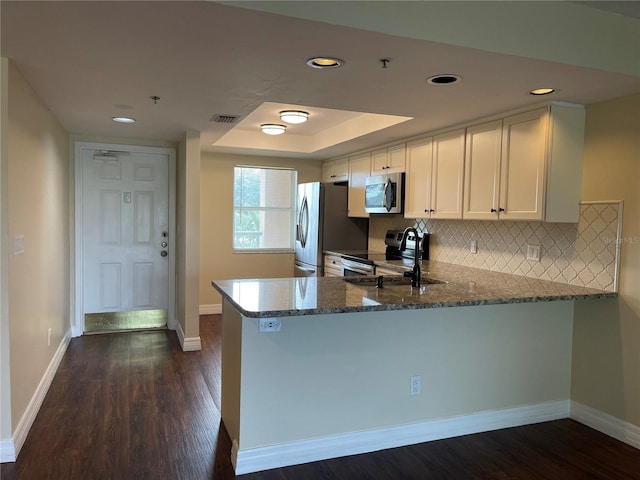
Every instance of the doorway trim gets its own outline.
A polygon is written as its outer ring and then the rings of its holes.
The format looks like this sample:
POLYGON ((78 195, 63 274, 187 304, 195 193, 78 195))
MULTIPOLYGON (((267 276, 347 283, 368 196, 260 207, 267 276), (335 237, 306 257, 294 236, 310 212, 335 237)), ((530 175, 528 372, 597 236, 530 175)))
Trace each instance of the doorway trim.
POLYGON ((169 263, 168 284, 169 294, 167 327, 171 330, 176 330, 176 255, 177 251, 176 224, 176 150, 171 148, 135 145, 84 142, 76 141, 74 145, 74 238, 73 252, 74 264, 72 269, 74 273, 74 298, 71 303, 73 307, 71 333, 73 337, 82 336, 84 331, 83 276, 84 259, 83 254, 83 221, 82 217, 83 207, 83 168, 82 153, 83 149, 114 150, 136 153, 161 154, 168 154, 169 162, 169 201, 168 205, 169 237, 173 243, 172 254, 169 255, 169 263))

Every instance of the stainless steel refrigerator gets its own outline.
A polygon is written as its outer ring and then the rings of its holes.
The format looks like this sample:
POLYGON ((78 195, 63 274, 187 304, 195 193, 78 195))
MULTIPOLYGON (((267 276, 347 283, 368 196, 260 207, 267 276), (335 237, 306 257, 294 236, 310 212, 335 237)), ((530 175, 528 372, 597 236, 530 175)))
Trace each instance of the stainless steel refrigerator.
POLYGON ((296 219, 296 254, 294 275, 298 277, 307 276, 322 276, 323 254, 324 250, 366 250, 368 243, 368 218, 351 218, 347 216, 348 202, 348 188, 346 184, 325 184, 318 182, 298 184, 296 219))

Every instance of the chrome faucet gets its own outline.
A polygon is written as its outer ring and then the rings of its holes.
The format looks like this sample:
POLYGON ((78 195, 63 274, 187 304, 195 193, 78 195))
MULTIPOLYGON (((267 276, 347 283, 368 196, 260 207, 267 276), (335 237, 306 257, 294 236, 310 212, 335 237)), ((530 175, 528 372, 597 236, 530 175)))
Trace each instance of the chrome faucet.
POLYGON ((411 231, 414 235, 415 240, 414 263, 413 270, 410 272, 405 272, 404 275, 406 277, 411 277, 412 283, 411 282, 412 287, 420 287, 421 274, 420 259, 420 242, 419 235, 417 231, 414 227, 407 227, 404 231, 400 249, 405 251, 406 247, 406 243, 408 235, 411 231))

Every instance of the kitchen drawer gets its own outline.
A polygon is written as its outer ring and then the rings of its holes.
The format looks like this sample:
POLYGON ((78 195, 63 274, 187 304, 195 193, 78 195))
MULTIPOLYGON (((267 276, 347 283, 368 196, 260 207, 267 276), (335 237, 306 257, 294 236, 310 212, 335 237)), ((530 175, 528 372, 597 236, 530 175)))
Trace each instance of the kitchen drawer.
POLYGON ((342 276, 341 263, 341 257, 334 255, 324 255, 324 276, 342 276))
POLYGON ((333 267, 329 267, 324 269, 324 276, 327 277, 341 277, 342 273, 340 269, 332 268, 333 267))

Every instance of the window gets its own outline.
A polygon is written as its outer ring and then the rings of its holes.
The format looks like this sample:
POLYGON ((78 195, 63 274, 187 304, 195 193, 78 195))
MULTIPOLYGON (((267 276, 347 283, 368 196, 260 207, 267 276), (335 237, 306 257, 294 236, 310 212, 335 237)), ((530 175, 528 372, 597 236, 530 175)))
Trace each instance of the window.
POLYGON ((297 172, 291 169, 260 167, 237 166, 234 170, 234 209, 233 246, 235 251, 292 251, 294 247, 295 213, 295 206, 297 178, 297 172))

